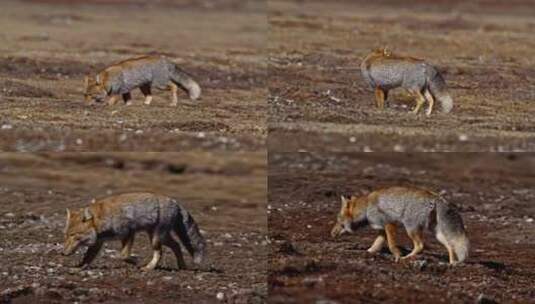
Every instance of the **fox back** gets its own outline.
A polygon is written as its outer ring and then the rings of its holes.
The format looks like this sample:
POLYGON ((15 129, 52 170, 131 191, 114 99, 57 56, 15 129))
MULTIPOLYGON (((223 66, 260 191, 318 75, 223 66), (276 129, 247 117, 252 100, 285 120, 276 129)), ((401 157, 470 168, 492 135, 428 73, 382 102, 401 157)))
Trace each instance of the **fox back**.
POLYGON ((367 216, 369 222, 372 227, 383 227, 389 223, 400 223, 409 228, 419 226, 427 228, 434 223, 434 219, 431 215, 435 210, 437 202, 440 200, 438 196, 432 192, 415 188, 401 187, 392 187, 372 192, 368 197, 372 203, 368 205, 367 216))

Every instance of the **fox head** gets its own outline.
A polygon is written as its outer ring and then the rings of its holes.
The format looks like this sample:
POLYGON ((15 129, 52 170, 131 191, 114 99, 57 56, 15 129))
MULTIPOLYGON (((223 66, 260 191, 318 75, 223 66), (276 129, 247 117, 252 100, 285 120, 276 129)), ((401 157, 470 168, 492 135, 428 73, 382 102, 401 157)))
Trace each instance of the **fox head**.
POLYGON ((96 77, 90 76, 86 76, 85 79, 85 88, 84 97, 86 102, 89 102, 93 100, 100 102, 104 100, 107 94, 106 88, 105 87, 102 82, 102 81, 98 75, 96 77))
POLYGON ((388 46, 383 46, 385 47, 376 48, 378 49, 373 50, 373 53, 378 56, 388 57, 392 55, 392 51, 391 50, 388 46))
POLYGON ((63 255, 72 255, 81 245, 90 246, 95 244, 97 240, 97 233, 93 221, 93 216, 88 208, 84 208, 79 211, 71 211, 67 208, 67 220, 64 233, 65 237, 63 255))
POLYGON ((367 224, 367 201, 363 198, 352 197, 348 199, 341 195, 341 208, 339 213, 337 217, 337 221, 331 231, 331 237, 337 237, 345 233, 350 233, 362 226, 367 224))

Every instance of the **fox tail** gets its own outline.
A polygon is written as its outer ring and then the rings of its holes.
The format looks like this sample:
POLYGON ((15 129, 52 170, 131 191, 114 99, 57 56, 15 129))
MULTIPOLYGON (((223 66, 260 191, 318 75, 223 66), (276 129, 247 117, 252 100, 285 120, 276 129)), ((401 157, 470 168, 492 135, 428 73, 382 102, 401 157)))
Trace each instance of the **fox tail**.
POLYGON ((196 81, 192 79, 192 77, 178 67, 177 65, 173 64, 170 75, 173 82, 187 91, 191 100, 195 100, 199 98, 201 94, 201 89, 199 85, 196 81))
POLYGON ((204 238, 201 234, 197 224, 189 213, 184 208, 180 207, 180 220, 175 227, 175 231, 184 246, 193 258, 193 262, 198 265, 202 263, 204 259, 206 252, 206 242, 204 238))
POLYGON ((437 221, 436 232, 437 239, 444 245, 449 248, 452 248, 457 258, 457 262, 463 262, 468 257, 469 247, 469 243, 461 216, 454 208, 454 207, 445 201, 443 200, 437 203, 436 218, 437 221))
POLYGON ((441 103, 442 112, 448 113, 452 110, 453 106, 453 101, 451 97, 447 91, 447 86, 445 81, 440 72, 433 67, 429 67, 427 72, 428 76, 427 81, 429 86, 429 90, 433 97, 441 103))

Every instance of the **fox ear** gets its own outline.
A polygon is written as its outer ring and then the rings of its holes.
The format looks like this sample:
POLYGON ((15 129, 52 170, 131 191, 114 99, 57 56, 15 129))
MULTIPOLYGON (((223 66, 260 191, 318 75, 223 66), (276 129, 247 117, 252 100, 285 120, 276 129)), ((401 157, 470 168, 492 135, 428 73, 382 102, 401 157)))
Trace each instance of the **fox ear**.
POLYGON ((347 202, 348 202, 346 198, 346 196, 345 198, 342 194, 341 199, 341 204, 343 209, 347 206, 347 202))
POLYGON ((90 212, 89 208, 84 208, 83 213, 83 221, 87 221, 92 219, 93 217, 92 213, 90 212))

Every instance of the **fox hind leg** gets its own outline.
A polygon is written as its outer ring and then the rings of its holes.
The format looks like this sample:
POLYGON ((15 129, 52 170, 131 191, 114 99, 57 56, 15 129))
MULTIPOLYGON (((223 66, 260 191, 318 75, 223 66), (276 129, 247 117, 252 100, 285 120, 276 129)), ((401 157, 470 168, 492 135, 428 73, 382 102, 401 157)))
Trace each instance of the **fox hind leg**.
POLYGON ((389 249, 394 256, 395 257, 395 261, 398 262, 400 258, 401 254, 396 242, 396 226, 393 224, 386 224, 385 227, 386 237, 389 249))
POLYGON ((371 246, 367 251, 370 253, 376 253, 380 251, 381 251, 384 246, 385 240, 386 240, 385 233, 384 231, 381 231, 380 235, 377 237, 371 246))
POLYGON ((153 251, 153 256, 150 262, 145 266, 142 268, 146 271, 155 269, 159 262, 161 258, 162 252, 162 246, 159 233, 157 232, 149 232, 149 236, 153 251))
POLYGON ((413 243, 413 250, 407 255, 402 258, 403 259, 409 259, 409 258, 413 257, 419 253, 424 249, 424 246, 422 237, 422 233, 420 229, 418 229, 411 231, 407 231, 408 235, 411 239, 413 243))
POLYGON ((150 105, 152 101, 151 87, 150 84, 148 84, 141 86, 140 89, 143 94, 145 97, 144 105, 150 105))

